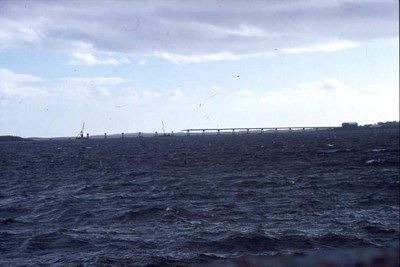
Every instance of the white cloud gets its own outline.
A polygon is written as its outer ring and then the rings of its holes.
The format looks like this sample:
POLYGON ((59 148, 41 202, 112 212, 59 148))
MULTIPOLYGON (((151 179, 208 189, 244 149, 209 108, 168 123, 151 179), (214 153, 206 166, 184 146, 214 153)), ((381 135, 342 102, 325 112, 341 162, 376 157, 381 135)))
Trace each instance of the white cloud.
POLYGON ((296 88, 291 88, 272 90, 262 93, 254 94, 245 98, 238 96, 238 98, 232 101, 233 112, 239 114, 245 110, 247 115, 251 114, 252 120, 257 121, 264 121, 263 125, 272 126, 301 126, 308 125, 312 126, 331 125, 339 125, 344 121, 357 121, 360 123, 370 123, 390 119, 398 119, 399 109, 398 103, 399 99, 398 90, 398 85, 394 85, 390 86, 381 84, 366 85, 360 88, 354 88, 334 78, 324 80, 299 84, 296 88))
POLYGON ((301 53, 322 52, 332 52, 351 48, 355 48, 361 46, 358 43, 350 41, 337 41, 330 43, 321 45, 305 47, 300 47, 283 49, 283 52, 297 54, 301 53))
POLYGON ((5 98, 16 98, 20 99, 24 98, 35 99, 48 97, 49 93, 45 90, 37 87, 20 85, 12 85, 8 84, 10 85, 4 85, 0 86, 0 96, 4 97, 5 98))
POLYGON ((228 52, 223 52, 214 54, 194 55, 180 55, 161 52, 155 52, 154 55, 170 61, 177 64, 182 63, 196 63, 213 61, 230 60, 237 60, 241 58, 241 57, 232 53, 228 52))
POLYGON ((337 79, 335 78, 330 78, 322 81, 318 81, 301 83, 297 86, 301 89, 304 90, 332 90, 340 88, 347 89, 349 87, 337 79))
POLYGON ((356 121, 363 124, 389 120, 399 120, 399 104, 398 85, 382 84, 368 84, 358 87, 353 87, 336 78, 330 78, 321 80, 303 82, 293 87, 271 89, 267 88, 263 90, 250 88, 238 91, 224 91, 223 97, 215 97, 205 105, 199 106, 198 98, 194 99, 189 96, 185 97, 185 101, 180 108, 184 109, 191 103, 191 112, 180 116, 179 123, 184 128, 246 127, 308 126, 340 126, 343 121, 356 121))
POLYGON ((138 64, 141 66, 143 66, 147 65, 147 60, 143 59, 141 59, 138 64))
POLYGON ((214 25, 207 23, 208 24, 200 23, 196 23, 198 24, 193 26, 200 29, 205 32, 217 38, 241 37, 247 38, 258 37, 274 36, 276 34, 269 34, 261 28, 253 25, 241 25, 234 28, 226 26, 220 26, 214 25))
POLYGON ((114 98, 118 97, 124 90, 123 89, 129 87, 129 81, 120 77, 109 76, 107 77, 87 77, 83 78, 79 77, 70 77, 62 78, 56 90, 49 88, 54 101, 68 105, 70 105, 74 102, 81 105, 88 103, 98 102, 110 98, 110 102, 114 98))
MULTIPOLYGON (((6 69, 0 69, 0 96, 2 100, 1 104, 5 104, 8 100, 13 99, 20 101, 23 99, 27 99, 41 101, 45 101, 50 104, 63 105, 72 105, 80 103, 82 104, 86 101, 98 101, 102 98, 107 98, 112 96, 111 90, 119 90, 121 85, 129 84, 128 80, 118 77, 89 77, 85 78, 77 77, 70 77, 64 78, 54 81, 46 81, 39 77, 27 74, 19 74, 6 69)), ((156 94, 154 92, 152 96, 156 94)))
POLYGON ((127 81, 127 80, 123 78, 119 77, 114 77, 110 76, 112 77, 89 77, 85 78, 77 77, 71 77, 63 78, 62 81, 73 85, 92 86, 98 86, 115 85, 128 82, 127 81))
POLYGON ((258 37, 273 36, 271 35, 270 35, 264 30, 262 28, 251 25, 240 25, 237 29, 231 30, 228 31, 229 34, 235 35, 243 37, 258 37))
POLYGON ((255 93, 251 90, 247 89, 244 89, 237 92, 238 97, 239 96, 251 96, 255 93))
POLYGON ((67 104, 68 106, 73 105, 81 105, 84 103, 90 103, 88 102, 94 100, 94 98, 92 94, 94 90, 90 90, 90 88, 82 86, 73 86, 63 85, 65 86, 60 86, 56 91, 52 91, 52 100, 60 105, 67 104))
POLYGON ((70 60, 70 64, 75 65, 79 65, 81 64, 90 66, 97 65, 117 65, 125 63, 130 63, 129 59, 125 58, 115 59, 117 58, 112 58, 100 59, 96 58, 93 54, 89 53, 82 53, 76 52, 72 54, 72 59, 70 60))
POLYGON ((160 94, 156 92, 152 91, 143 91, 142 94, 145 98, 156 98, 160 97, 160 94))
POLYGON ((18 74, 9 70, 2 68, 0 68, 0 77, 1 83, 21 83, 34 82, 38 82, 42 80, 40 77, 35 76, 27 74, 18 74))
POLYGON ((178 100, 184 97, 184 95, 182 91, 178 89, 174 89, 176 90, 171 91, 169 95, 170 97, 170 99, 174 100, 178 100))
MULTIPOLYGON (((41 33, 42 24, 44 23, 43 19, 37 18, 36 20, 29 23, 12 19, 7 19, 4 17, 0 17, 0 48, 9 47, 29 46, 33 46, 41 44, 44 36, 41 33)), ((1 3, 0 4, 0 11, 1 9, 1 3)))
POLYGON ((15 97, 20 98, 38 98, 47 96, 47 92, 39 87, 32 86, 31 84, 37 83, 43 80, 39 77, 27 74, 19 74, 6 69, 0 69, 0 95, 3 98, 15 97))
POLYGON ((211 87, 212 91, 216 93, 217 93, 221 91, 221 87, 219 86, 217 86, 215 85, 211 87))
POLYGON ((229 52, 223 52, 212 54, 185 55, 171 54, 163 52, 155 52, 153 55, 164 59, 172 62, 176 64, 191 63, 197 63, 217 61, 223 61, 238 60, 246 58, 251 58, 263 56, 271 56, 277 54, 274 52, 259 53, 249 54, 236 54, 229 52))
POLYGON ((104 88, 98 88, 97 91, 100 96, 102 96, 106 97, 111 95, 110 91, 108 89, 104 88))

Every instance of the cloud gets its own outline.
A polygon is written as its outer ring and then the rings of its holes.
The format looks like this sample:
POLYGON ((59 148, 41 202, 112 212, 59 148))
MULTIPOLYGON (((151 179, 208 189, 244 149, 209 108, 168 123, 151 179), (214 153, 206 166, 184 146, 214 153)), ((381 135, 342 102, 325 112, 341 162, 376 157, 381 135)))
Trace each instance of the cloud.
POLYGON ((306 47, 300 47, 283 49, 283 52, 296 54, 301 53, 322 52, 332 52, 345 49, 358 47, 361 45, 357 43, 349 41, 338 41, 334 42, 322 45, 306 47))
POLYGON ((214 54, 194 55, 182 55, 172 54, 160 52, 155 52, 154 55, 161 58, 171 61, 176 64, 183 63, 196 63, 213 61, 230 60, 237 60, 241 58, 241 57, 232 53, 228 52, 223 52, 214 54))
POLYGON ((21 74, 13 72, 7 69, 0 69, 0 80, 2 81, 0 85, 0 105, 4 106, 13 101, 18 101, 29 100, 30 106, 47 104, 45 105, 50 105, 68 107, 82 107, 86 105, 98 104, 100 103, 106 107, 110 106, 119 108, 126 107, 133 103, 151 103, 162 98, 169 99, 174 101, 184 98, 183 92, 179 89, 173 90, 164 95, 158 92, 150 90, 142 90, 135 88, 129 80, 119 77, 113 76, 103 77, 99 76, 91 77, 68 77, 50 81, 46 81, 39 77, 27 74, 21 74))
MULTIPOLYGON (((27 23, 23 21, 19 21, 14 18, 7 18, 0 15, 0 48, 5 47, 23 47, 41 45, 43 41, 44 36, 42 36, 43 19, 38 18, 34 21, 27 23)), ((0 11, 2 8, 6 3, 0 1, 0 11)))
POLYGON ((211 90, 215 93, 219 93, 221 91, 221 87, 219 86, 214 85, 214 86, 211 87, 211 90))
POLYGON ((234 109, 229 112, 239 113, 246 109, 246 114, 252 114, 253 121, 264 121, 267 126, 281 126, 328 125, 339 125, 344 121, 355 121, 369 123, 390 119, 398 119, 399 105, 398 85, 370 84, 357 88, 352 87, 335 78, 304 83, 300 83, 296 88, 283 88, 267 91, 263 93, 258 92, 244 98, 239 96, 232 101, 231 105, 234 109))
POLYGON ((0 69, 0 78, 1 82, 0 87, 0 96, 3 100, 2 102, 4 105, 5 99, 26 99, 50 102, 59 104, 72 103, 82 103, 85 101, 98 101, 102 98, 112 97, 112 90, 117 90, 122 85, 128 85, 129 81, 120 77, 88 77, 84 78, 78 77, 69 77, 60 79, 53 81, 46 81, 39 77, 33 75, 16 73, 7 69, 0 69))
POLYGON ((254 94, 254 92, 252 90, 244 89, 237 92, 238 97, 239 96, 250 96, 254 94))
POLYGON ((182 91, 180 90, 176 89, 172 91, 171 91, 169 95, 171 100, 178 100, 184 97, 184 95, 182 91))
MULTIPOLYGON (((249 56, 260 56, 267 55, 274 51, 283 51, 288 53, 325 52, 351 48, 373 40, 398 38, 398 0, 372 0, 366 1, 330 0, 314 2, 310 0, 288 1, 254 1, 250 4, 243 1, 170 1, 166 2, 154 1, 112 1, 99 5, 93 1, 84 1, 77 6, 75 1, 27 1, 24 6, 18 1, 6 1, 0 1, 0 47, 43 47, 73 51, 80 47, 90 47, 94 51, 130 53, 147 56, 158 56, 176 63, 193 63, 207 61, 232 60, 249 56)), ((74 53, 71 63, 92 65, 127 63, 128 60, 111 58, 99 59, 89 53, 74 53)))
POLYGON ((126 63, 130 63, 129 59, 125 58, 118 59, 114 58, 98 59, 93 55, 90 53, 80 53, 76 52, 72 54, 72 59, 70 60, 70 64, 75 65, 79 65, 81 64, 90 66, 97 65, 116 65, 126 63))
POLYGON ((38 82, 42 80, 41 78, 36 76, 25 74, 18 74, 7 69, 1 68, 0 69, 0 77, 1 83, 11 83, 15 84, 22 83, 34 82, 38 82))
POLYGON ((141 59, 138 64, 141 66, 143 66, 147 65, 147 60, 143 59, 141 59))
POLYGON ((305 91, 320 90, 332 90, 340 88, 348 88, 347 85, 346 85, 337 79, 335 78, 330 78, 322 81, 318 81, 301 83, 298 86, 298 88, 305 91))
POLYGON ((193 63, 211 62, 216 61, 223 61, 238 60, 246 58, 250 58, 264 56, 271 56, 275 54, 275 52, 258 53, 248 54, 242 55, 229 52, 223 52, 212 54, 180 55, 176 54, 172 54, 160 52, 154 52, 153 55, 164 59, 172 62, 176 64, 193 63))
POLYGON ((143 97, 148 98, 156 98, 160 97, 160 94, 156 92, 152 91, 143 91, 142 93, 143 97))
POLYGON ((98 90, 98 94, 101 96, 106 97, 111 95, 110 91, 108 89, 104 88, 99 88, 98 90))
POLYGON ((11 97, 22 98, 37 98, 44 97, 48 95, 46 91, 38 87, 32 86, 32 83, 37 83, 43 80, 39 77, 27 74, 19 74, 6 69, 1 68, 0 71, 0 81, 1 79, 0 88, 0 94, 1 98, 7 98, 11 97))
POLYGON ((110 76, 112 77, 89 77, 85 78, 77 77, 70 77, 64 78, 61 80, 65 83, 71 84, 75 86, 77 85, 88 86, 102 86, 117 85, 122 83, 126 83, 127 81, 126 79, 119 77, 114 77, 110 76))
POLYGON ((113 98, 115 91, 120 89, 129 86, 129 81, 125 79, 120 77, 109 76, 107 77, 70 77, 62 78, 58 86, 57 90, 52 90, 49 88, 55 101, 59 101, 61 103, 65 103, 69 105, 73 102, 83 104, 86 102, 100 102, 104 100, 104 98, 113 98))

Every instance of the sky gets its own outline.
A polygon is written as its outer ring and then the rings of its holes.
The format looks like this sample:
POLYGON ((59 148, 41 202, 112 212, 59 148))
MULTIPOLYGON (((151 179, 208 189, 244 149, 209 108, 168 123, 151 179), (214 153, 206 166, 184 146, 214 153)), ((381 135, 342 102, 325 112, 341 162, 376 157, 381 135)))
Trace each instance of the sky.
POLYGON ((105 133, 162 132, 162 121, 167 132, 191 128, 321 126, 340 126, 342 122, 353 121, 363 124, 399 120, 399 0, 309 0, 287 1, 276 0, 260 1, 218 0, 188 1, 86 1, 0 0, 0 135, 15 135, 25 137, 48 137, 77 136, 85 121, 85 131, 92 135, 105 133))

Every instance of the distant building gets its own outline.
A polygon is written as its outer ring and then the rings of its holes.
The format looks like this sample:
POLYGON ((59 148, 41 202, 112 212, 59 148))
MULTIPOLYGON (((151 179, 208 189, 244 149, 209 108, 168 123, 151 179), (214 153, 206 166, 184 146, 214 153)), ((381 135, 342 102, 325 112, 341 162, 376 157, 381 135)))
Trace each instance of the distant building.
POLYGON ((354 129, 358 128, 358 123, 356 122, 343 122, 342 124, 342 128, 345 129, 354 129))
POLYGON ((383 128, 394 128, 399 127, 399 122, 395 121, 389 121, 385 122, 378 122, 378 125, 383 128))

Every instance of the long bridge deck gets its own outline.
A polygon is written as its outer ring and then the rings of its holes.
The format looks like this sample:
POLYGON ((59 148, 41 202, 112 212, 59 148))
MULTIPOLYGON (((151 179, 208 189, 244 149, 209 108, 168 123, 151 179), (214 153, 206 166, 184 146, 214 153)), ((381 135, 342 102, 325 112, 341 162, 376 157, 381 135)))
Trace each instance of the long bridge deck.
POLYGON ((269 132, 274 131, 272 132, 286 131, 290 132, 295 131, 312 131, 329 130, 333 130, 342 127, 336 126, 313 126, 309 127, 251 127, 247 128, 243 127, 239 128, 200 128, 184 129, 180 131, 185 132, 186 132, 188 136, 190 133, 199 133, 206 134, 206 132, 211 132, 219 134, 223 132, 226 133, 226 132, 230 132, 234 134, 236 132, 243 132, 248 133, 248 134, 252 132, 263 133, 268 131, 269 132))

